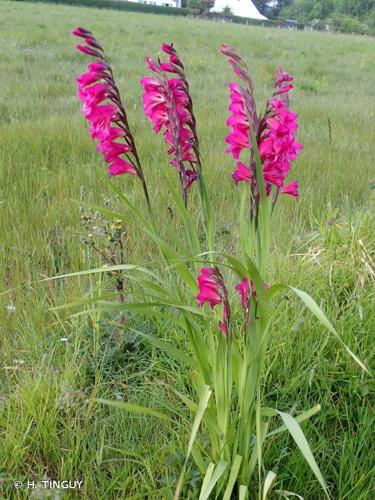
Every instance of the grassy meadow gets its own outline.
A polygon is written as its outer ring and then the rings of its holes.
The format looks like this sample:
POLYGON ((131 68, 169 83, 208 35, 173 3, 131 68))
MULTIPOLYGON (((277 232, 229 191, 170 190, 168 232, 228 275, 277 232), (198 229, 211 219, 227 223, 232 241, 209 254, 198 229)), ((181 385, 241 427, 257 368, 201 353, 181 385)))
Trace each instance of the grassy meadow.
MULTIPOLYGON (((93 31, 110 57, 142 159, 160 222, 169 216, 170 196, 158 172, 169 167, 162 138, 155 135, 142 110, 140 79, 146 72, 144 56, 157 54, 162 41, 174 41, 185 64, 196 111, 208 188, 213 197, 218 226, 217 241, 222 250, 231 251, 238 234, 238 191, 230 177, 234 161, 224 153, 228 99, 227 85, 234 77, 219 50, 221 41, 235 45, 250 67, 259 103, 270 95, 274 70, 279 65, 296 77, 291 106, 300 116, 299 141, 305 145, 290 177, 302 183, 299 202, 283 196, 273 222, 272 258, 269 263, 269 282, 286 282, 307 291, 319 302, 347 344, 374 371, 375 226, 374 221, 375 139, 374 74, 374 38, 276 30, 152 15, 0 0, 0 485, 0 498, 46 498, 44 491, 13 488, 13 481, 52 479, 84 481, 82 490, 63 493, 62 498, 140 498, 155 499, 170 498, 182 465, 192 420, 170 388, 188 392, 189 373, 182 373, 177 363, 139 339, 129 327, 157 335, 183 347, 184 340, 171 324, 130 314, 123 330, 109 314, 72 315, 81 309, 51 309, 89 295, 97 285, 98 275, 37 283, 44 278, 101 266, 101 262, 81 240, 86 236, 80 222, 79 201, 103 206, 108 198, 118 208, 109 188, 111 182, 130 193, 136 204, 142 204, 142 194, 134 179, 124 176, 108 179, 105 166, 88 135, 76 94, 75 77, 84 71, 88 59, 75 51, 71 29, 80 25, 93 31), (181 406, 181 417, 172 424, 97 404, 95 398, 124 400, 158 408, 181 406)), ((375 498, 375 423, 373 379, 364 375, 327 331, 291 296, 281 297, 272 325, 272 339, 263 387, 267 405, 296 414, 320 403, 322 410, 302 425, 334 499, 369 500, 375 498)), ((267 442, 264 467, 277 473, 277 488, 297 493, 307 500, 324 498, 319 485, 290 436, 282 434, 267 442)), ((126 262, 156 265, 156 252, 128 217, 126 262)), ((198 478, 193 466, 184 498, 197 498, 198 478)))

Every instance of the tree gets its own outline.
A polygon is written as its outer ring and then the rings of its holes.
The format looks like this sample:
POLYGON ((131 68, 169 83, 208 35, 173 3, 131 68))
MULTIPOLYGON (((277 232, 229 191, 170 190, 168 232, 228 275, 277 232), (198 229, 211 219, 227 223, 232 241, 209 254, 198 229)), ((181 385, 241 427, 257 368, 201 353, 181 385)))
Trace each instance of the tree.
POLYGON ((222 11, 223 15, 227 18, 229 18, 233 16, 233 12, 229 5, 226 5, 223 9, 222 11))
POLYGON ((254 5, 255 5, 260 13, 266 16, 268 13, 269 6, 270 2, 270 0, 253 0, 254 5))
POLYGON ((294 18, 301 22, 305 22, 310 21, 316 19, 323 19, 332 13, 334 9, 334 5, 332 0, 294 0, 291 5, 282 9, 281 14, 284 17, 289 17, 294 18))
MULTIPOLYGON (((289 5, 293 3, 293 0, 270 0, 267 2, 267 8, 266 12, 268 13, 265 15, 271 19, 275 19, 280 16, 279 15, 282 9, 289 6, 289 5)), ((259 0, 254 2, 255 4, 260 3, 261 3, 259 0)))
POLYGON ((198 13, 200 15, 206 15, 213 6, 214 6, 215 0, 188 0, 187 4, 189 9, 194 13, 198 13))
POLYGON ((278 0, 274 13, 279 9, 278 16, 285 18, 292 18, 297 20, 302 23, 314 21, 319 21, 321 25, 329 25, 334 29, 340 29, 344 31, 363 33, 373 31, 372 27, 375 17, 375 0, 285 0, 287 1, 278 0))

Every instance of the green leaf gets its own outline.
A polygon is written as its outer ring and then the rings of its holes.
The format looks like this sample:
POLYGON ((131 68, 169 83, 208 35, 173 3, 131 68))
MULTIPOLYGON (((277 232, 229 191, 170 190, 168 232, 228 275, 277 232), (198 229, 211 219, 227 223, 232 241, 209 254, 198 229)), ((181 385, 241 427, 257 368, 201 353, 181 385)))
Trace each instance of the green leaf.
MULTIPOLYGON (((294 417, 297 422, 300 423, 310 418, 321 410, 321 408, 320 404, 319 404, 302 413, 295 417, 294 417)), ((284 424, 276 429, 270 432, 266 435, 266 438, 276 435, 287 430, 287 428, 284 424)), ((273 415, 277 414, 277 410, 269 409, 273 412, 272 416, 273 415)))
POLYGON ((305 499, 301 496, 295 493, 287 491, 288 490, 275 490, 275 492, 283 497, 288 499, 290 497, 296 497, 300 500, 304 500, 305 499))
MULTIPOLYGON (((48 308, 51 311, 55 311, 59 310, 70 309, 78 306, 82 307, 94 304, 101 300, 106 299, 116 298, 118 301, 119 291, 113 292, 103 293, 99 295, 88 298, 84 297, 90 294, 88 294, 76 301, 48 308)), ((87 313, 87 310, 84 312, 87 313)))
POLYGON ((242 456, 238 455, 236 455, 232 465, 227 485, 222 500, 230 500, 239 472, 242 460, 242 456))
POLYGON ((206 186, 204 179, 204 173, 200 170, 198 178, 198 184, 201 201, 202 211, 203 211, 204 223, 206 232, 208 249, 212 251, 214 244, 215 225, 214 214, 211 205, 210 198, 207 191, 206 186))
POLYGON ((130 329, 135 333, 142 338, 148 341, 148 342, 169 355, 173 358, 189 366, 194 366, 193 360, 186 354, 180 350, 175 347, 171 344, 156 337, 139 331, 134 329, 130 329))
POLYGON ((160 278, 154 273, 146 268, 138 265, 124 264, 118 264, 120 265, 106 266, 75 272, 55 276, 50 278, 46 278, 38 282, 42 282, 66 278, 87 275, 98 273, 106 273, 116 271, 138 271, 153 277, 156 280, 160 282, 160 278))
MULTIPOLYGON (((136 218, 138 218, 142 225, 149 230, 152 228, 152 224, 148 222, 146 218, 142 215, 139 209, 133 205, 133 204, 129 199, 117 186, 112 183, 109 184, 110 187, 128 207, 136 218)), ((127 223, 129 218, 130 217, 127 217, 127 223)))
POLYGON ((272 408, 266 407, 261 407, 260 412, 262 417, 272 417, 277 415, 277 410, 276 410, 272 408))
POLYGON ((170 421, 171 419, 167 416, 163 414, 158 411, 148 407, 144 407, 131 403, 120 401, 116 401, 101 399, 95 399, 96 402, 128 411, 132 413, 142 414, 151 416, 170 421))
POLYGON ((178 212, 185 224, 188 234, 192 250, 195 254, 200 252, 200 246, 199 239, 196 228, 194 224, 190 214, 186 208, 180 195, 176 190, 171 181, 169 176, 163 170, 163 177, 165 181, 168 185, 170 193, 172 197, 178 212))
MULTIPOLYGON (((135 216, 140 220, 142 229, 151 237, 158 246, 161 252, 168 263, 173 263, 182 278, 195 290, 198 288, 195 280, 188 268, 181 259, 181 256, 177 253, 161 238, 157 235, 155 226, 152 219, 150 223, 144 218, 140 212, 120 190, 113 186, 112 188, 125 203, 135 216)), ((177 234, 171 233, 171 235, 175 242, 177 247, 181 248, 181 244, 178 239, 177 234)))
MULTIPOLYGON (((207 488, 213 474, 215 468, 215 464, 211 462, 208 466, 204 477, 201 489, 201 491, 207 488)), ((200 500, 201 500, 201 493, 199 499, 200 500)))
POLYGON ((223 257, 230 263, 232 270, 236 273, 239 278, 239 279, 243 279, 247 277, 248 276, 248 272, 245 266, 237 259, 236 258, 226 254, 222 254, 223 257))
POLYGON ((250 257, 245 253, 246 266, 237 259, 229 255, 225 254, 221 254, 230 264, 231 269, 235 272, 240 279, 243 279, 248 277, 254 281, 255 286, 258 296, 262 299, 267 297, 267 293, 264 287, 264 283, 256 266, 250 257))
POLYGON ((249 256, 248 254, 245 254, 246 264, 250 277, 254 282, 257 294, 258 297, 262 299, 268 296, 266 292, 264 280, 262 278, 258 269, 255 264, 249 256))
POLYGON ((339 341, 348 353, 361 368, 366 372, 371 375, 371 374, 367 368, 362 362, 349 348, 341 338, 333 326, 327 318, 321 309, 311 296, 305 292, 293 287, 289 286, 288 288, 294 292, 304 303, 307 307, 317 318, 339 341))
MULTIPOLYGON (((228 461, 220 460, 218 464, 217 464, 213 473, 210 477, 209 482, 208 480, 206 484, 206 477, 203 483, 199 498, 199 500, 208 500, 210 494, 218 481, 225 471, 228 465, 228 461)), ((210 466, 212 465, 214 464, 210 464, 210 466)))
POLYGON ((270 299, 274 297, 277 293, 289 287, 283 284, 274 284, 276 285, 272 285, 267 292, 270 299))
POLYGON ((187 407, 190 411, 194 413, 196 412, 198 407, 196 403, 191 399, 189 397, 174 389, 172 389, 173 391, 181 400, 187 407))
POLYGON ((355 355, 342 339, 324 313, 315 301, 310 295, 305 292, 294 287, 282 284, 276 284, 271 287, 268 292, 269 297, 272 298, 275 294, 284 289, 288 289, 294 292, 302 301, 305 305, 317 318, 338 340, 344 348, 348 353, 361 368, 371 376, 371 373, 361 360, 355 355))
POLYGON ((286 427, 290 433, 308 464, 318 480, 322 487, 327 497, 330 498, 327 486, 319 468, 311 451, 310 447, 300 426, 296 419, 291 416, 290 414, 279 411, 277 412, 281 417, 286 427))
POLYGON ((193 444, 192 451, 192 455, 195 462, 199 469, 201 474, 203 475, 204 474, 206 469, 206 465, 201 452, 196 442, 193 444))
POLYGON ((192 449, 195 440, 202 420, 210 398, 212 392, 209 386, 205 385, 199 402, 196 415, 194 420, 186 454, 183 466, 176 488, 174 496, 174 500, 178 500, 180 496, 181 491, 183 484, 186 468, 192 449))
MULTIPOLYGON (((126 264, 117 264, 119 265, 107 266, 69 273, 64 274, 38 280, 32 282, 29 286, 37 284, 66 278, 77 277, 99 273, 106 273, 116 271, 124 271, 122 272, 131 271, 138 271, 142 273, 147 274, 160 283, 162 283, 159 277, 154 273, 148 269, 138 265, 126 264)), ((20 286, 10 289, 0 293, 0 296, 4 295, 16 290, 24 287, 26 285, 20 285, 20 286)))
MULTIPOLYGON (((98 300, 97 302, 98 306, 97 306, 96 310, 101 311, 130 311, 141 312, 146 314, 150 314, 150 308, 158 307, 163 306, 168 306, 186 312, 192 313, 199 316, 203 317, 207 316, 200 309, 190 306, 185 306, 180 304, 176 304, 170 303, 166 301, 150 302, 110 302, 98 300)), ((79 305, 79 301, 74 303, 55 307, 54 310, 63 309, 75 305, 79 305)))
POLYGON ((239 489, 239 500, 246 500, 248 496, 248 490, 247 486, 243 485, 241 485, 239 489))
POLYGON ((184 280, 193 290, 195 293, 198 289, 198 286, 196 280, 183 260, 181 260, 181 256, 174 250, 161 238, 155 234, 150 232, 149 234, 154 241, 156 242, 170 267, 175 268, 184 280))
POLYGON ((275 480, 277 476, 276 475, 273 471, 268 471, 268 472, 265 479, 263 487, 263 491, 262 500, 266 500, 268 494, 271 490, 273 486, 275 480))
POLYGON ((251 244, 250 238, 249 215, 249 203, 250 191, 248 183, 242 183, 239 187, 241 195, 240 200, 240 220, 239 218, 240 228, 241 244, 244 249, 249 248, 251 244))

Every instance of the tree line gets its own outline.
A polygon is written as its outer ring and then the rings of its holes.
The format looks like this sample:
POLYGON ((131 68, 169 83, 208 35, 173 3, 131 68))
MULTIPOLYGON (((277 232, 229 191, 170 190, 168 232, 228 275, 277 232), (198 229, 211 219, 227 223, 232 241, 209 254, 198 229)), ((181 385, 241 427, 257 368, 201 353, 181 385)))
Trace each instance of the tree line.
POLYGON ((358 32, 362 33, 371 32, 375 32, 375 0, 266 0, 253 0, 259 11, 270 19, 293 19, 303 24, 309 23, 319 29, 323 29, 328 26, 336 30, 358 32))

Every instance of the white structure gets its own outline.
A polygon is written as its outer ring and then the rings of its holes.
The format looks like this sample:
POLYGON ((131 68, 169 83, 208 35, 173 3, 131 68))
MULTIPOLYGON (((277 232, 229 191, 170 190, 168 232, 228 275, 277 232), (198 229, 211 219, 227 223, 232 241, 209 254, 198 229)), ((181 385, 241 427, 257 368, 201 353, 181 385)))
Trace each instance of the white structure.
POLYGON ((181 0, 127 0, 131 2, 145 4, 158 6, 175 7, 181 7, 181 0))
MULTIPOLYGON (((222 13, 223 9, 227 6, 231 7, 230 8, 232 13, 237 16, 249 18, 259 20, 267 20, 267 18, 261 14, 251 0, 215 0, 215 4, 211 11, 212 12, 222 13)), ((160 6, 174 7, 181 8, 181 0, 127 0, 131 2, 160 6)))
POLYGON ((223 9, 228 6, 233 14, 240 17, 245 17, 253 19, 262 20, 267 20, 267 18, 261 14, 251 0, 215 0, 215 4, 211 11, 213 12, 222 13, 223 9))

